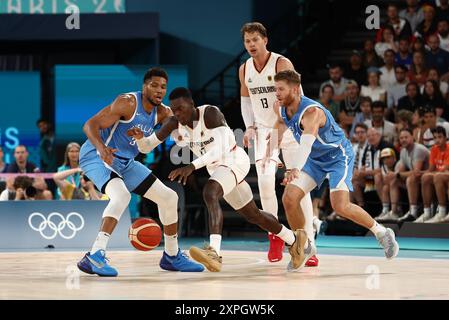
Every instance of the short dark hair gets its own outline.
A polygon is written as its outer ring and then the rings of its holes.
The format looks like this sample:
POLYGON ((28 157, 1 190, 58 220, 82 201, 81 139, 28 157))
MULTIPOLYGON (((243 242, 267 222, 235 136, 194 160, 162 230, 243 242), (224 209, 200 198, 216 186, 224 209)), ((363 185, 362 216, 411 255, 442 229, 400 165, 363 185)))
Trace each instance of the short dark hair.
POLYGON ((409 134, 413 136, 413 133, 411 129, 409 128, 402 128, 399 133, 399 134, 403 132, 404 131, 408 132, 409 134))
POLYGON ((369 102, 370 106, 371 106, 373 102, 371 98, 372 97, 367 96, 363 96, 361 97, 360 98, 360 105, 366 102, 369 102))
POLYGON ((400 69, 406 72, 408 71, 408 68, 403 64, 396 64, 394 67, 395 70, 399 68, 400 69))
POLYGON ((434 107, 430 105, 425 105, 422 109, 422 113, 423 115, 427 113, 431 113, 435 115, 436 115, 436 111, 434 107))
POLYGON ((382 101, 377 100, 379 101, 374 101, 371 106, 371 109, 378 108, 382 108, 384 110, 386 107, 385 103, 382 101))
POLYGON ((14 189, 16 189, 20 188, 25 189, 31 187, 33 183, 33 179, 27 176, 17 176, 14 181, 13 185, 14 189))
POLYGON ((165 79, 168 83, 168 75, 166 71, 162 68, 158 67, 154 67, 152 68, 151 68, 145 73, 143 82, 145 83, 153 77, 161 77, 165 79))
POLYGON ((290 83, 298 85, 302 84, 301 83, 301 75, 295 71, 293 70, 285 70, 278 72, 274 77, 275 82, 284 80, 285 81, 290 84, 290 83))
POLYGON ((441 134, 445 137, 447 137, 447 134, 445 128, 441 126, 438 126, 430 131, 432 131, 432 134, 441 134))
POLYGON ((325 89, 327 88, 331 88, 333 93, 335 92, 334 87, 330 84, 325 84, 321 89, 321 93, 324 92, 325 89))
POLYGON ((191 91, 187 88, 183 87, 178 87, 174 89, 173 89, 170 94, 169 96, 169 100, 174 100, 179 98, 183 98, 189 100, 193 100, 192 97, 191 91))
POLYGON ((250 22, 244 24, 241 29, 241 35, 243 39, 245 34, 245 33, 249 33, 258 32, 262 37, 267 38, 267 31, 265 27, 261 23, 257 22, 250 22))
POLYGON ((366 124, 362 123, 357 123, 354 128, 354 133, 357 128, 361 128, 365 130, 366 132, 368 129, 368 128, 366 124))
POLYGON ((386 49, 388 50, 385 50, 384 55, 388 52, 392 53, 394 56, 396 54, 394 50, 390 49, 386 49))

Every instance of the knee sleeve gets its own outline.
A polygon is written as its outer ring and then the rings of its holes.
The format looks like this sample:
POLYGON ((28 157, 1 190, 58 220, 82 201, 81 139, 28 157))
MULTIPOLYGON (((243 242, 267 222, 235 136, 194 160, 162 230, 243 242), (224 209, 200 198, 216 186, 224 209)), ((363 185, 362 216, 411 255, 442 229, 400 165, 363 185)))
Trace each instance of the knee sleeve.
POLYGON ((275 186, 275 176, 277 165, 274 161, 270 161, 266 166, 264 172, 262 169, 262 162, 260 161, 256 163, 256 168, 258 176, 258 185, 261 202, 263 210, 272 214, 277 217, 278 207, 278 203, 276 195, 275 186))
POLYGON ((178 196, 176 192, 163 184, 160 180, 156 179, 152 185, 144 195, 144 197, 154 202, 158 205, 159 215, 160 220, 163 225, 170 225, 176 223, 178 220, 178 214, 177 210, 178 206, 178 196))
POLYGON ((128 191, 124 182, 121 178, 114 178, 108 182, 105 188, 105 192, 110 200, 103 213, 103 218, 110 217, 115 218, 118 222, 129 203, 131 198, 130 192, 128 191))

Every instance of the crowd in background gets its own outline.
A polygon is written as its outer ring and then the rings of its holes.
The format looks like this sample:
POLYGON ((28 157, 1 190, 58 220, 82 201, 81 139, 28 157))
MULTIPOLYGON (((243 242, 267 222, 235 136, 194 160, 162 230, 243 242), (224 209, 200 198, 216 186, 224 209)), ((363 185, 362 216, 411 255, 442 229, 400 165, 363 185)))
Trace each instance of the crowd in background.
POLYGON ((374 39, 366 39, 363 49, 353 51, 346 66, 329 65, 329 80, 322 84, 319 91, 320 102, 330 111, 353 143, 355 155, 353 182, 353 201, 362 206, 382 201, 382 211, 372 213, 380 221, 410 221, 434 223, 449 222, 446 206, 448 193, 449 169, 449 148, 446 141, 449 136, 449 83, 449 0, 420 3, 416 0, 407 0, 405 9, 400 10, 396 4, 388 4, 383 24, 374 39))

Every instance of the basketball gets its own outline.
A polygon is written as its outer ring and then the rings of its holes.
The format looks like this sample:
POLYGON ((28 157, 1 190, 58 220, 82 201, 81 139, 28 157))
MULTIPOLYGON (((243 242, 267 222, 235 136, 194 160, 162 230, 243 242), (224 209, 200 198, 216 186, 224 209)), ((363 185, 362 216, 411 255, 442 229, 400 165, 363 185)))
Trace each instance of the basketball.
POLYGON ((131 243, 136 249, 143 251, 148 251, 158 247, 162 238, 162 231, 158 223, 151 219, 147 218, 140 218, 135 221, 131 226, 129 230, 128 236, 131 243))

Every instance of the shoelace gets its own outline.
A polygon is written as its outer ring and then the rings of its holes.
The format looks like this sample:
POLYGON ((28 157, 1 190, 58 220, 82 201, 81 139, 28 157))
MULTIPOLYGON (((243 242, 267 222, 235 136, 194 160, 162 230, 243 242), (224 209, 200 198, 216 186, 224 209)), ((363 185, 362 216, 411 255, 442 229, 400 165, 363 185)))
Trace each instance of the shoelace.
POLYGON ((103 250, 100 251, 102 258, 103 256, 103 258, 108 264, 110 261, 111 260, 107 257, 106 256, 106 252, 103 250))

